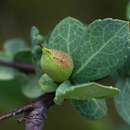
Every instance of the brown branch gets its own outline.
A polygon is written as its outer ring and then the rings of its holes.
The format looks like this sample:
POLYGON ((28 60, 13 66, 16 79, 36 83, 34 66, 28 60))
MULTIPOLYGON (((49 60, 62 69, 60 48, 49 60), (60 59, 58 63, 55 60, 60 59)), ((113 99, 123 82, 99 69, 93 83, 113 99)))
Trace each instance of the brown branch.
POLYGON ((1 65, 14 68, 19 70, 28 74, 33 73, 35 73, 35 70, 32 64, 19 63, 12 61, 8 61, 0 60, 0 65, 1 65))
POLYGON ((54 104, 53 101, 54 95, 56 94, 52 93, 47 93, 49 94, 46 94, 38 98, 32 102, 24 106, 19 108, 12 112, 5 114, 1 116, 0 117, 0 121, 7 119, 11 117, 16 117, 14 116, 24 113, 28 116, 25 119, 25 130, 42 130, 42 129, 44 125, 45 120, 47 116, 47 112, 50 107, 54 104))
POLYGON ((25 130, 42 130, 44 126, 45 122, 45 120, 47 117, 47 112, 50 106, 54 104, 53 102, 54 94, 55 93, 51 93, 46 95, 46 99, 44 99, 42 98, 35 103, 35 108, 31 111, 29 112, 25 121, 25 130))

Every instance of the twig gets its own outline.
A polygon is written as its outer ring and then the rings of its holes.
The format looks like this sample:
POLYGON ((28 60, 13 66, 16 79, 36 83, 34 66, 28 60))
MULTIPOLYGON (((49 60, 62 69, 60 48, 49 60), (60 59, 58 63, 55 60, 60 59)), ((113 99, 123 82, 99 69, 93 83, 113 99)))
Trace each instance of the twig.
POLYGON ((44 106, 48 109, 53 103, 53 101, 54 93, 50 93, 46 94, 40 97, 32 102, 28 104, 23 106, 24 107, 17 108, 15 111, 11 112, 8 113, 1 116, 0 117, 0 121, 7 119, 11 117, 15 117, 15 116, 23 113, 27 113, 35 109, 35 108, 39 108, 40 105, 41 107, 41 102, 42 102, 44 106))
POLYGON ((49 93, 47 94, 42 96, 31 103, 19 108, 14 111, 1 116, 0 117, 0 121, 7 119, 11 117, 15 117, 15 116, 23 113, 27 115, 25 119, 25 130, 42 130, 44 126, 45 122, 45 120, 47 117, 47 113, 48 109, 55 103, 53 103, 54 93, 49 93))
POLYGON ((36 102, 35 107, 32 111, 28 113, 25 123, 25 130, 42 130, 44 126, 45 122, 45 120, 47 117, 47 112, 49 107, 54 104, 53 102, 54 94, 55 93, 50 93, 52 94, 47 94, 46 96, 47 100, 43 100, 42 98, 38 101, 36 102))
POLYGON ((31 110, 32 108, 33 110, 33 104, 30 104, 26 105, 15 110, 16 111, 10 112, 1 116, 0 117, 0 121, 7 119, 11 117, 15 117, 15 116, 27 111, 31 110))
POLYGON ((32 64, 29 64, 19 63, 12 61, 14 62, 10 61, 6 61, 0 60, 0 65, 11 67, 19 70, 28 74, 31 73, 35 73, 35 70, 32 64))

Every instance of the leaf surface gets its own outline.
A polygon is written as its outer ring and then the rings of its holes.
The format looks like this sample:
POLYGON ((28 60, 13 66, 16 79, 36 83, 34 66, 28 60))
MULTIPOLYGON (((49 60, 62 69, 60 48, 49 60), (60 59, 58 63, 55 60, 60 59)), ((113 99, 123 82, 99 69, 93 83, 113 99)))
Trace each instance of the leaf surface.
POLYGON ((73 100, 72 103, 73 106, 82 116, 88 118, 86 119, 96 120, 104 117, 105 115, 106 117, 107 111, 107 107, 106 103, 104 99, 98 99, 92 98, 94 99, 83 101, 77 100, 73 100))
POLYGON ((58 86, 47 74, 43 74, 45 75, 42 75, 39 81, 39 85, 43 91, 44 93, 53 92, 55 91, 58 86))
POLYGON ((27 77, 26 81, 23 83, 22 87, 22 91, 25 96, 29 98, 36 98, 42 95, 43 93, 44 95, 43 91, 39 86, 38 82, 38 78, 32 75, 32 76, 27 77))
POLYGON ((4 44, 4 48, 5 52, 9 55, 13 55, 12 56, 16 54, 18 52, 24 49, 28 48, 26 43, 23 39, 17 38, 9 40, 7 40, 4 44))
POLYGON ((115 70, 122 66, 122 65, 125 61, 128 54, 129 40, 128 42, 129 34, 129 22, 121 20, 113 19, 109 18, 101 20, 96 20, 86 27, 85 25, 84 25, 79 21, 73 18, 69 17, 64 19, 58 24, 56 26, 50 35, 49 39, 49 43, 46 45, 50 48, 52 48, 64 51, 70 54, 74 60, 74 64, 75 68, 72 75, 71 79, 74 83, 78 84, 79 83, 84 83, 88 81, 91 81, 99 79, 104 77, 110 74, 115 70))
POLYGON ((15 54, 13 59, 15 62, 27 64, 33 64, 32 59, 32 54, 30 49, 25 49, 23 50, 22 50, 18 52, 15 54))
POLYGON ((66 81, 64 82, 57 88, 56 93, 54 100, 56 104, 61 104, 61 103, 64 99, 68 99, 85 100, 94 98, 98 98, 109 97, 114 96, 118 94, 119 94, 119 90, 116 88, 111 87, 113 86, 105 86, 97 83, 91 82, 89 83, 76 85, 74 86, 69 83, 69 81, 66 81))
POLYGON ((116 85, 120 90, 121 91, 119 96, 115 97, 115 105, 118 112, 121 117, 129 124, 130 124, 130 78, 125 78, 127 79, 121 78, 123 79, 119 78, 117 81, 116 85))

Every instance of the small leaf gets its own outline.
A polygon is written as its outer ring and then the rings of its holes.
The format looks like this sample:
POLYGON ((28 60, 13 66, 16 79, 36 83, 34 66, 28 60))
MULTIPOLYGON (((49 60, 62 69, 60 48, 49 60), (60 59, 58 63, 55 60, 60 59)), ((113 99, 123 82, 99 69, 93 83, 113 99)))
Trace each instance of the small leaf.
POLYGON ((47 44, 48 48, 53 48, 59 50, 65 51, 71 55, 74 61, 75 69, 73 72, 71 80, 73 83, 77 84, 95 80, 100 79, 106 76, 111 74, 114 71, 118 69, 123 65, 126 60, 125 56, 128 56, 129 38, 129 23, 130 22, 121 20, 113 19, 109 18, 101 20, 96 20, 86 27, 85 25, 84 25, 79 21, 73 18, 69 17, 64 19, 63 19, 60 23, 56 25, 49 38, 49 43, 47 44))
POLYGON ((19 63, 32 64, 33 64, 32 59, 32 54, 30 49, 25 49, 21 51, 20 51, 15 54, 13 59, 15 59, 13 60, 19 63))
POLYGON ((0 66, 0 80, 13 80, 15 77, 15 70, 11 68, 2 66, 0 66))
POLYGON ((32 48, 32 52, 35 59, 36 60, 40 60, 41 54, 42 56, 42 51, 39 45, 40 44, 44 44, 44 40, 45 40, 44 36, 41 35, 37 27, 33 26, 31 30, 31 34, 32 48))
POLYGON ((80 112, 80 113, 82 116, 87 118, 88 119, 94 120, 102 118, 107 114, 107 107, 106 103, 104 99, 98 99, 92 98, 94 99, 84 101, 76 100, 72 100, 72 104, 75 109, 79 112, 80 112))
POLYGON ((122 78, 118 79, 116 85, 121 91, 119 96, 115 97, 115 105, 118 112, 121 117, 129 124, 130 124, 130 78, 126 78, 126 79, 123 78, 121 79, 122 78))
POLYGON ((71 86, 70 83, 69 85, 67 80, 67 84, 66 81, 60 85, 57 89, 56 91, 56 95, 54 99, 54 100, 56 104, 60 104, 64 99, 69 99, 84 100, 95 98, 99 98, 106 97, 114 96, 118 94, 119 94, 119 90, 116 88, 111 87, 113 86, 106 86, 96 83, 92 82, 84 84, 78 84, 80 85, 71 86))
POLYGON ((15 39, 7 40, 4 44, 4 48, 7 54, 9 55, 13 55, 22 50, 28 48, 27 45, 24 40, 20 39, 21 38, 17 38, 15 39))
POLYGON ((38 80, 38 78, 34 76, 29 76, 28 78, 23 85, 22 90, 23 93, 26 97, 31 98, 36 98, 42 95, 43 94, 43 90, 39 87, 38 80))
POLYGON ((70 82, 68 81, 64 81, 56 90, 55 99, 54 97, 54 102, 57 104, 61 104, 64 100, 64 94, 66 93, 65 90, 70 89, 68 88, 72 86, 70 82))
POLYGON ((32 47, 34 47, 39 44, 42 43, 43 43, 44 39, 44 38, 40 33, 37 27, 33 26, 31 29, 31 37, 32 43, 32 47))
MULTIPOLYGON (((15 74, 16 70, 12 68, 6 66, 0 65, 0 80, 2 81, 13 80, 15 78, 15 74)), ((3 52, 0 52, 0 60, 5 61, 11 61, 12 58, 3 52)))
POLYGON ((54 82, 47 74, 43 74, 45 75, 42 75, 39 81, 39 84, 44 93, 53 92, 56 90, 57 86, 56 82, 55 84, 54 82))

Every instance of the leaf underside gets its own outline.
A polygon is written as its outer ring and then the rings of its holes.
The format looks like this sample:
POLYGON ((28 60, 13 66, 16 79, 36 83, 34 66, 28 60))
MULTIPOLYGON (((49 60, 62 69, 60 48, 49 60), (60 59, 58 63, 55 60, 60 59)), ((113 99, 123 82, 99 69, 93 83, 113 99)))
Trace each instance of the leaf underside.
POLYGON ((58 88, 57 88, 54 100, 56 104, 61 104, 64 99, 68 99, 85 100, 94 98, 98 98, 111 97, 116 95, 119 94, 119 90, 116 88, 114 88, 110 86, 106 86, 96 83, 93 82, 84 84, 74 85, 76 86, 71 85, 68 81, 63 82, 58 88))

